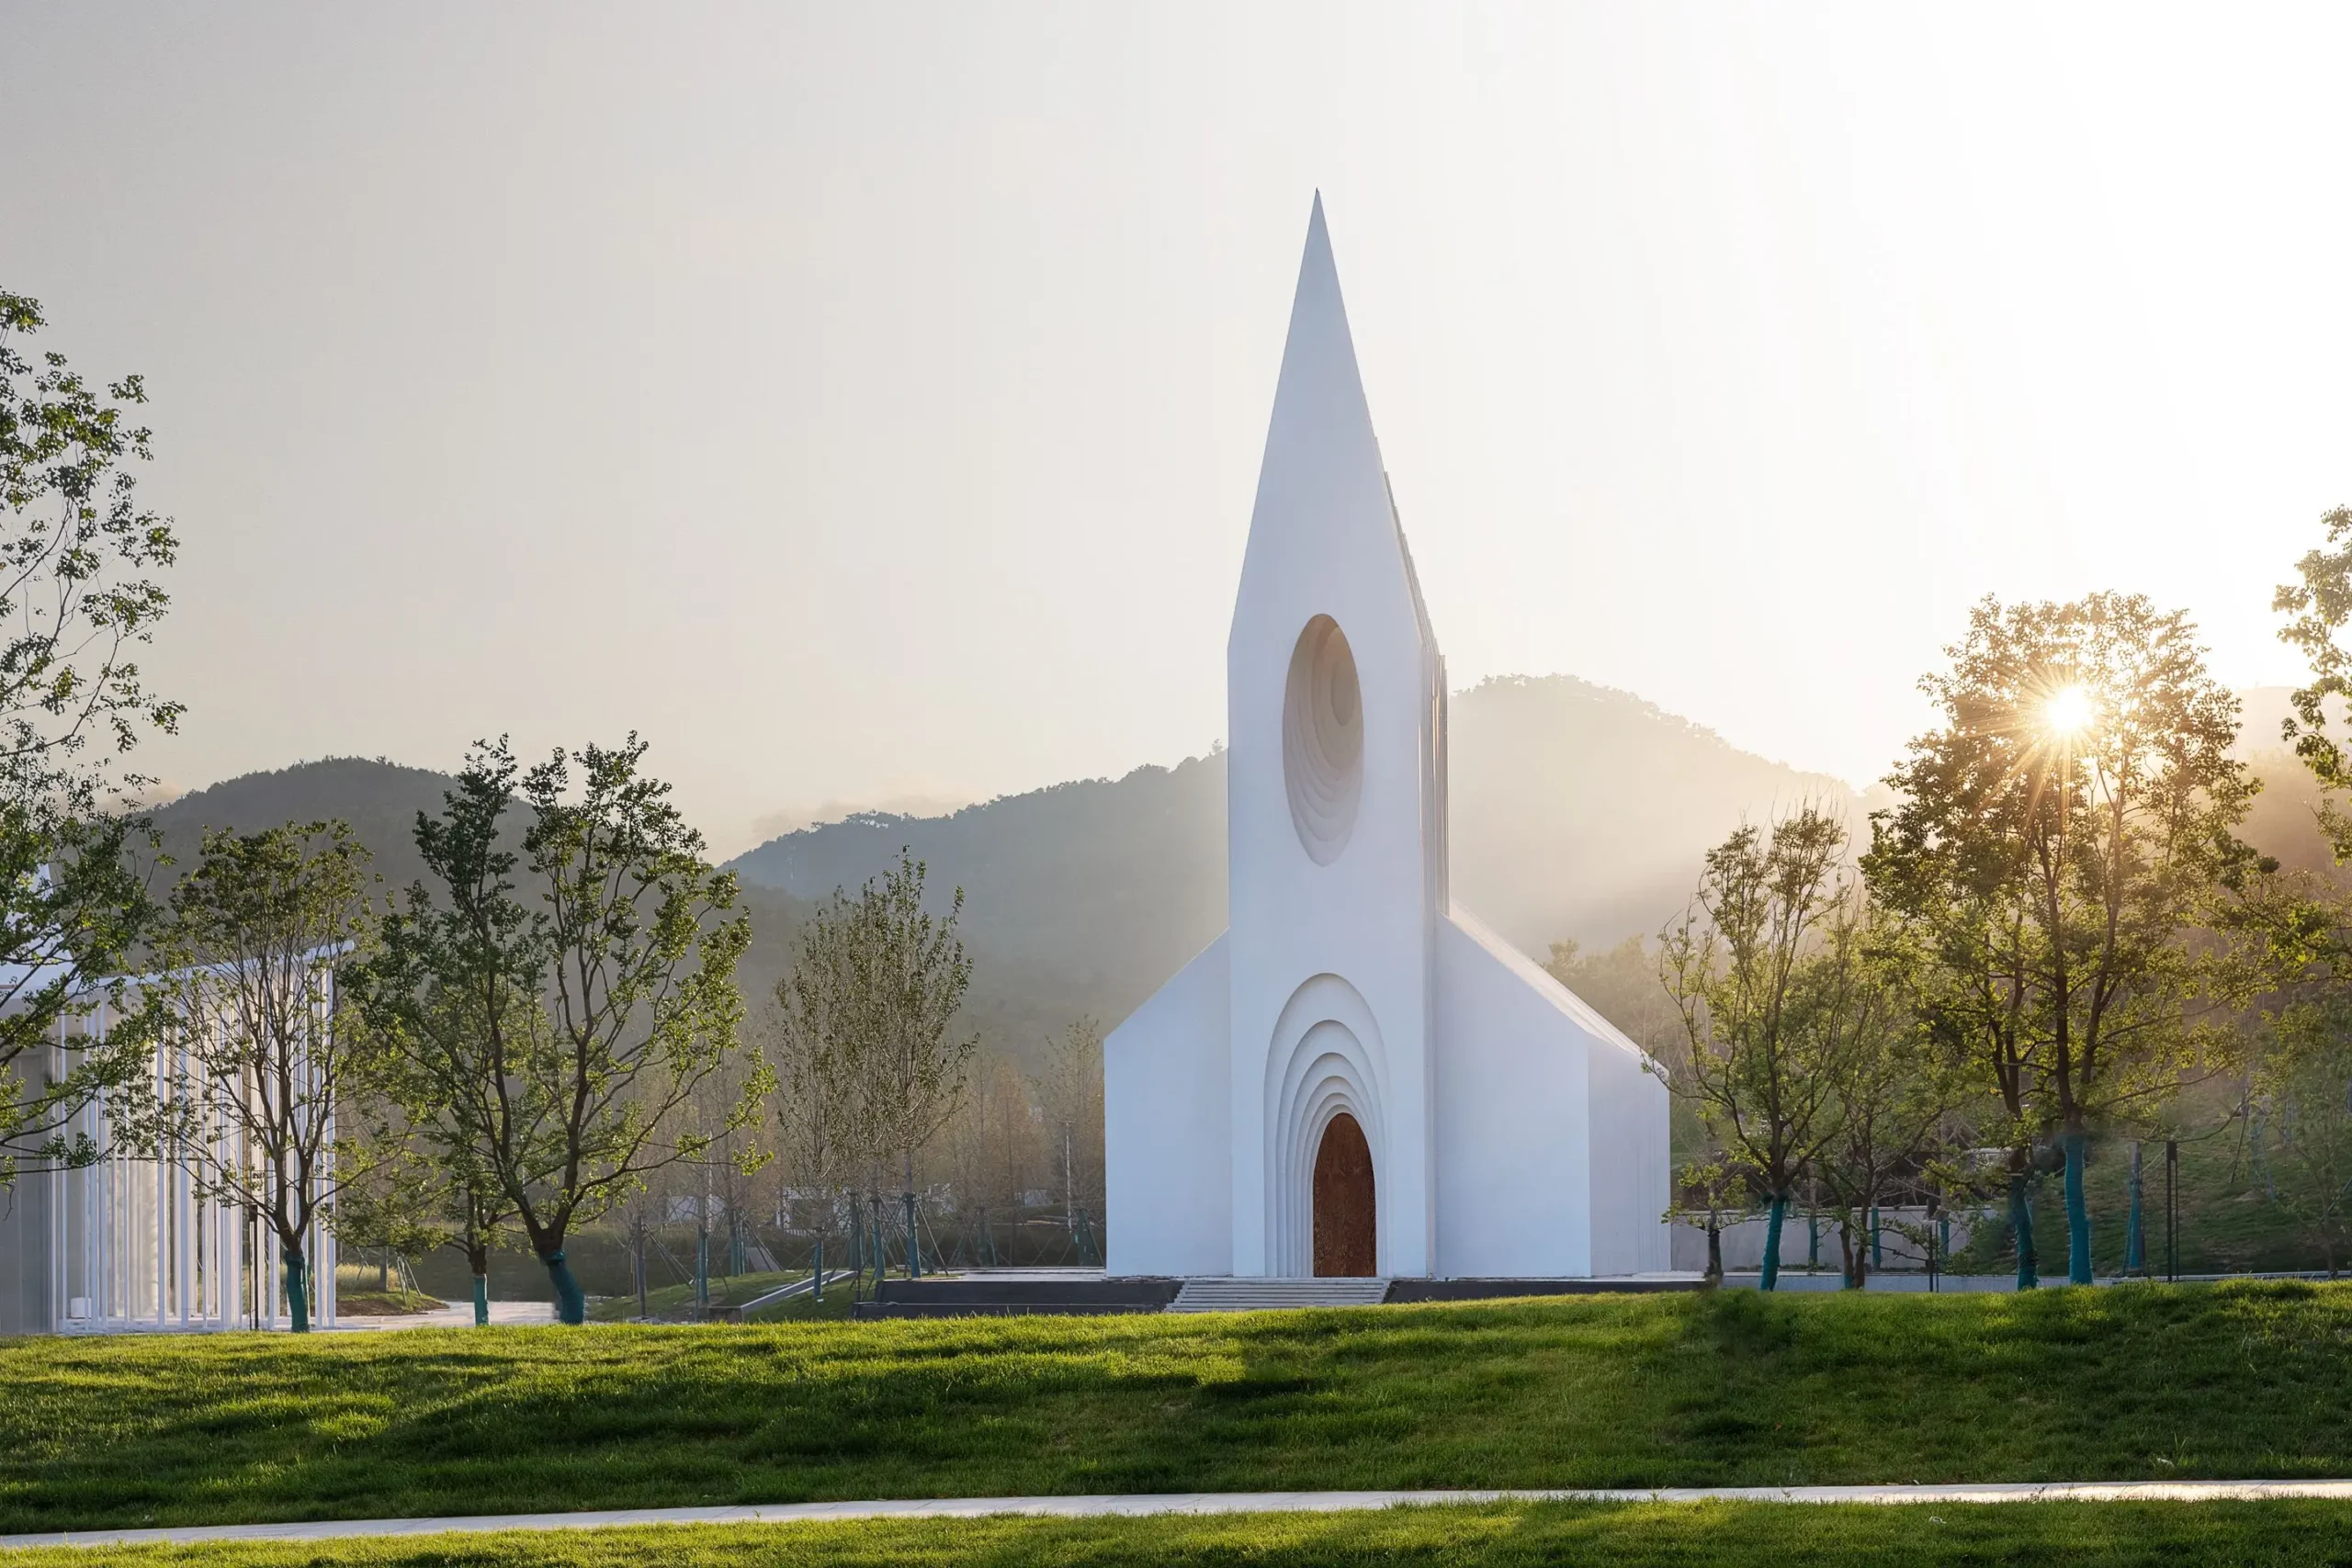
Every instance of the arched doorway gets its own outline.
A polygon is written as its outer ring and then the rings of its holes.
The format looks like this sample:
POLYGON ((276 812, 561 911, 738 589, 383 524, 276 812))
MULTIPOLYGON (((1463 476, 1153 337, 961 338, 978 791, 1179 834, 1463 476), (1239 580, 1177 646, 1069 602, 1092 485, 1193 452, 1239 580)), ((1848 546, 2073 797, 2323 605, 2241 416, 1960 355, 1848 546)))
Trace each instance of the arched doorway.
POLYGON ((1375 1177, 1368 1144, 1355 1117, 1342 1111, 1325 1128, 1316 1156, 1313 1181, 1313 1273, 1317 1277, 1372 1277, 1377 1274, 1375 1177))

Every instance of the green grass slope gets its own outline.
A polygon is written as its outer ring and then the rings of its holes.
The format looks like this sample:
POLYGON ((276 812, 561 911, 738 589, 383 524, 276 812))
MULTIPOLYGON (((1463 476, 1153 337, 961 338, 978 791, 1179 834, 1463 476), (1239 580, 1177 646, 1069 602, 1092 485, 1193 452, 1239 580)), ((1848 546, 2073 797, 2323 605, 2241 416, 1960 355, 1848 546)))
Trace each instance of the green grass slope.
MULTIPOLYGON (((2352 1506, 2296 1501, 2251 1504, 2069 1504, 1828 1507, 1770 1504, 1515 1506, 1397 1509, 1370 1513, 1059 1521, 1011 1517, 963 1521, 807 1523, 765 1527, 673 1527, 320 1543, 258 1543, 109 1551, 104 1561, 136 1568, 447 1568, 470 1563, 512 1568, 631 1568, 650 1562, 686 1568, 1017 1568, 1082 1563, 1105 1568, 1250 1564, 1253 1568, 1324 1568, 1329 1564, 1502 1568, 1543 1564, 1806 1565, 2062 1562, 2081 1568, 2176 1568, 2188 1562, 2267 1566, 2343 1562, 2352 1557, 2352 1506)), ((97 1560, 87 1549, 51 1549, 9 1556, 10 1568, 85 1568, 97 1560)))
POLYGON ((1679 1295, 1227 1316, 991 1319, 709 1327, 421 1331, 390 1335, 25 1340, 0 1348, 0 1533, 121 1526, 891 1496, 1212 1490, 2307 1476, 2352 1475, 2352 1287, 2287 1284, 2046 1292, 2020 1297, 1679 1295))

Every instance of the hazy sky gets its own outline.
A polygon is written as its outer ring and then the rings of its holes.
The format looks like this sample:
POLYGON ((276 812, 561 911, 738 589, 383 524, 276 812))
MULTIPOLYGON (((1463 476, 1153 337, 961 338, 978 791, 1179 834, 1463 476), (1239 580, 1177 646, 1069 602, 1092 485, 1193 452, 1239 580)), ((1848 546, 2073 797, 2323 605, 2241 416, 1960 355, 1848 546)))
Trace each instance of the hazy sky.
POLYGON ((528 749, 640 731, 718 850, 817 803, 984 795, 1197 753, 1223 733, 1223 645, 1309 196, 1322 188, 1375 421, 1453 678, 1561 671, 1634 691, 1773 758, 1868 780, 1924 717, 1914 685, 1975 600, 2135 587, 2195 615, 2222 676, 2245 685, 2295 678, 2267 604, 2328 506, 2352 501, 2352 135, 2341 115, 2352 9, 1638 6, 1461 8, 1312 6, 7 6, 0 15, 0 284, 42 299, 55 346, 94 372, 145 371, 160 454, 143 484, 185 534, 176 606, 149 667, 191 713, 149 763, 183 786, 333 752, 450 766, 473 737, 509 729, 528 749))

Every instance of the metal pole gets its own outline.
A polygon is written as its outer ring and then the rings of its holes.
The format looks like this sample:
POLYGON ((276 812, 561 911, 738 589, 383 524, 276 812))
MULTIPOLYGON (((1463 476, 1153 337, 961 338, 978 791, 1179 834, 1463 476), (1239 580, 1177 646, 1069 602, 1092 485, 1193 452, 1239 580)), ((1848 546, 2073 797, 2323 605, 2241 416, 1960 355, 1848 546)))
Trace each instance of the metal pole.
POLYGON ((2166 1272, 2168 1280, 2177 1281, 2178 1277, 2177 1179, 2178 1161, 2178 1140, 2168 1139, 2166 1145, 2165 1193, 2166 1215, 2166 1272))

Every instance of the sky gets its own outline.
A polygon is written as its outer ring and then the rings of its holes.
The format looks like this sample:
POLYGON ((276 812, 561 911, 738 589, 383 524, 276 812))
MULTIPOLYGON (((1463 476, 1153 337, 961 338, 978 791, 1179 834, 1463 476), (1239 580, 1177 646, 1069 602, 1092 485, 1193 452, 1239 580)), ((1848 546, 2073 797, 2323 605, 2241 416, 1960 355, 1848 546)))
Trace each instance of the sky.
POLYGON ((641 731, 681 804, 723 854, 824 811, 958 802, 1199 754, 1223 735, 1224 643, 1310 198, 1322 191, 1374 421, 1452 680, 1563 671, 1634 692, 1766 756, 1866 783, 1929 716, 1917 688, 1976 602, 2132 589, 2190 614, 2233 685, 2294 682, 2268 599, 2352 488, 2352 142, 2340 114, 2352 8, 1683 5, 1390 6, 41 6, 0 8, 0 285, 42 301, 51 347, 95 374, 144 373, 157 451, 141 489, 181 529, 175 605, 145 667, 189 714, 141 762, 182 788, 328 754, 453 767, 475 738, 509 732, 526 753, 641 731))

